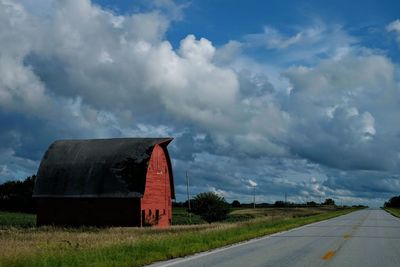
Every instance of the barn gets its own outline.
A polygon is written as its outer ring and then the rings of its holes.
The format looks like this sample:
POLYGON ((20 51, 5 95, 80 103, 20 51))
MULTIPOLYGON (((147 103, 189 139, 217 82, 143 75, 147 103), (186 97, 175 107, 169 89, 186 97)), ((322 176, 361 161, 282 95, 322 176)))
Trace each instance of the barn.
POLYGON ((152 225, 164 227, 170 225, 172 221, 172 201, 175 197, 171 161, 167 149, 168 144, 172 141, 172 138, 117 138, 115 139, 66 140, 57 141, 50 145, 40 164, 34 189, 33 197, 36 201, 37 217, 37 225, 92 226, 148 226, 152 225))

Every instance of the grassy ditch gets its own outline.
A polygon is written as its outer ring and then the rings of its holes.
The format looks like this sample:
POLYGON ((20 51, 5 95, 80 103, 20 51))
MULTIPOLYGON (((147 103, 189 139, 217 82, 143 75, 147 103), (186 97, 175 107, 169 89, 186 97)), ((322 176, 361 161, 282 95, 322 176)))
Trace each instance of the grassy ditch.
POLYGON ((394 216, 399 217, 400 219, 400 208, 384 208, 384 210, 388 212, 394 216))
POLYGON ((156 261, 164 260, 187 255, 266 235, 345 214, 353 211, 356 209, 344 209, 342 210, 333 210, 306 217, 300 216, 281 217, 277 216, 266 216, 243 222, 231 223, 220 223, 185 226, 174 226, 166 229, 144 228, 113 228, 99 229, 95 228, 75 229, 66 229, 46 227, 25 229, 21 228, 10 228, 0 230, 0 266, 141 266, 156 261))

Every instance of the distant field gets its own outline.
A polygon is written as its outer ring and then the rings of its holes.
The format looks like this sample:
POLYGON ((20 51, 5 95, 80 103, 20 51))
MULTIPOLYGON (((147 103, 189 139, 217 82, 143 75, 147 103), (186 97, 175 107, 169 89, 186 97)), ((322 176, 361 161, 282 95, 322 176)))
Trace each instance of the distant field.
MULTIPOLYGON (((236 216, 247 217, 246 221, 239 222, 173 226, 165 229, 149 228, 83 228, 75 229, 47 227, 31 228, 15 227, 15 223, 10 223, 10 218, 20 218, 21 214, 15 217, 7 213, 0 213, 0 217, 8 217, 0 220, 9 222, 0 228, 0 266, 141 266, 156 261, 182 256, 265 235, 341 215, 355 210, 353 209, 344 209, 340 210, 315 208, 269 208, 267 209, 236 209, 230 214, 231 221, 236 216), (251 215, 253 219, 248 219, 251 215)), ((185 218, 185 209, 176 209, 177 217, 185 218)), ((32 220, 32 215, 27 215, 28 219, 32 220)))
MULTIPOLYGON (((272 207, 268 208, 233 208, 228 217, 228 218, 222 222, 239 222, 246 221, 259 218, 279 218, 283 216, 286 217, 303 217, 320 214, 329 211, 336 208, 329 206, 323 206, 321 207, 310 207, 288 208, 276 208, 272 207)), ((173 224, 176 225, 201 224, 206 222, 197 215, 187 213, 185 208, 175 207, 173 210, 173 224)))
POLYGON ((400 217, 400 208, 384 208, 384 210, 388 211, 388 212, 397 217, 400 217))

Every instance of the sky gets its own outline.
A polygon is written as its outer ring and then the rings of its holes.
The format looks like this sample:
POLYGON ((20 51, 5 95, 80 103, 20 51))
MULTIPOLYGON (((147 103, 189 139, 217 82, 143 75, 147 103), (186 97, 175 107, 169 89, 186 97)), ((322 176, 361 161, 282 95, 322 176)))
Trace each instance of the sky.
POLYGON ((175 138, 169 147, 173 165, 177 202, 186 198, 185 172, 189 174, 191 195, 212 190, 231 201, 251 202, 254 185, 256 189, 256 201, 272 203, 287 196, 288 201, 296 202, 317 201, 332 198, 339 204, 362 204, 377 207, 389 198, 400 193, 400 53, 400 4, 396 1, 301 1, 155 0, 151 1, 71 0, 48 0, 28 1, 0 0, 0 182, 24 178, 36 172, 43 154, 52 142, 59 139, 72 139, 171 136, 175 138))

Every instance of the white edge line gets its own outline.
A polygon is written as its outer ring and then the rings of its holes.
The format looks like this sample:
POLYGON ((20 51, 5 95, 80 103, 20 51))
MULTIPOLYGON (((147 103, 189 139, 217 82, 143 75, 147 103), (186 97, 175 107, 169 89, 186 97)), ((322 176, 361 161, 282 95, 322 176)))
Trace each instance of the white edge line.
POLYGON ((172 259, 164 261, 155 262, 149 265, 145 265, 148 267, 166 267, 171 266, 192 260, 217 253, 234 248, 241 246, 246 245, 266 239, 279 235, 293 231, 300 230, 300 229, 315 225, 343 216, 353 213, 354 212, 350 212, 350 213, 331 218, 316 222, 308 224, 295 228, 260 237, 232 244, 211 250, 198 253, 182 257, 172 259))

